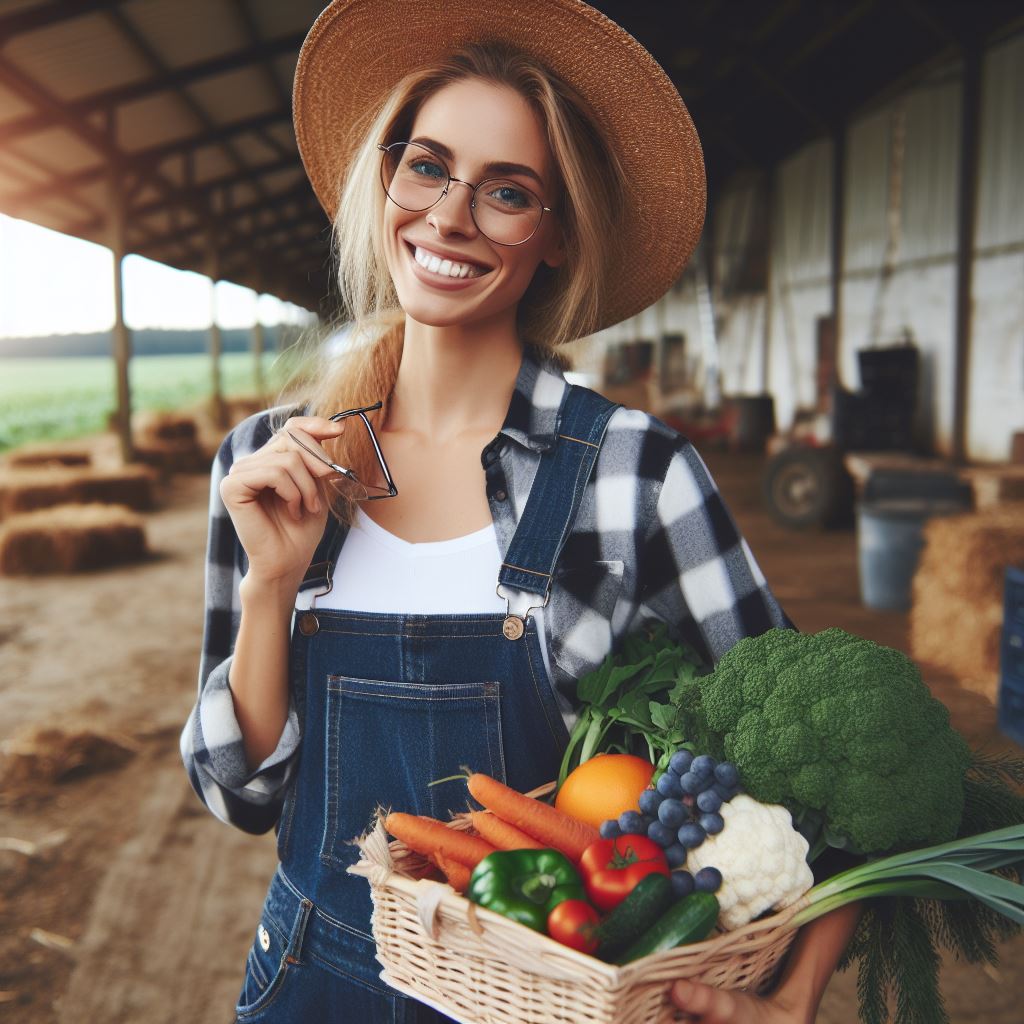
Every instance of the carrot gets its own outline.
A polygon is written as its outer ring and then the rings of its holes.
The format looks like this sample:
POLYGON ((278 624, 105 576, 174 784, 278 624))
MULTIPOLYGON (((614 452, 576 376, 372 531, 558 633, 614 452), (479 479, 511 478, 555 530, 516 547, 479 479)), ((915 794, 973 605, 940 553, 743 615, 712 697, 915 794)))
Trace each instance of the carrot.
POLYGON ((471 869, 465 865, 439 852, 435 852, 431 859, 445 875, 449 883, 456 891, 463 893, 467 890, 471 876, 471 869))
POLYGON ((574 861, 578 861, 586 848, 600 837, 597 829, 565 814, 543 802, 527 796, 482 773, 473 773, 468 778, 469 793, 478 801, 508 823, 522 830, 545 846, 559 850, 574 861))
POLYGON ((544 849, 544 844, 536 840, 525 832, 504 820, 494 813, 482 812, 471 812, 470 817, 474 827, 481 837, 500 850, 527 849, 544 849))
POLYGON ((384 825, 388 832, 405 843, 409 848, 428 856, 438 853, 472 868, 487 855, 495 851, 495 847, 480 838, 447 827, 444 823, 428 817, 395 812, 387 815, 384 825))

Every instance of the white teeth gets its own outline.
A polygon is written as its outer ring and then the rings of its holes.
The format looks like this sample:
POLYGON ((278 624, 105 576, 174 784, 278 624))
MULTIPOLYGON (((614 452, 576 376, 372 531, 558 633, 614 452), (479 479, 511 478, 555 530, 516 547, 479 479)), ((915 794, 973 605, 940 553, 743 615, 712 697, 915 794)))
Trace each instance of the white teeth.
POLYGON ((428 270, 439 275, 453 278, 480 277, 481 271, 469 264, 456 263, 449 259, 443 259, 439 256, 416 246, 414 254, 415 261, 428 270))

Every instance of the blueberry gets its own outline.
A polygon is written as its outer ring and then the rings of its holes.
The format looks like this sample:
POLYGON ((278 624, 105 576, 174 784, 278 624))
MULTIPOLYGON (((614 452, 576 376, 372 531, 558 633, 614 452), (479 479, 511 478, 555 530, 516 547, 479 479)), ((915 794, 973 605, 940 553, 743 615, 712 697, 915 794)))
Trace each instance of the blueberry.
POLYGON ((699 821, 700 825, 709 836, 721 832, 724 827, 724 821, 721 815, 716 813, 705 813, 700 816, 699 821))
POLYGON ((707 777, 712 776, 716 767, 717 763, 716 759, 709 755, 704 754, 694 758, 689 771, 700 776, 707 777))
POLYGON ((721 783, 717 782, 710 788, 725 802, 731 800, 736 794, 736 790, 721 783))
POLYGON ((670 760, 670 765, 671 769, 681 776, 684 773, 690 768, 694 755, 688 750, 683 749, 678 751, 673 754, 670 760))
POLYGON ((684 847, 688 849, 693 849, 701 845, 706 837, 706 833, 700 824, 691 822, 681 825, 677 833, 678 842, 684 847))
POLYGON ((665 773, 659 779, 657 785, 657 790, 663 797, 676 798, 682 797, 681 781, 674 773, 665 773))
POLYGON ((688 854, 687 849, 677 842, 665 848, 665 856, 670 868, 674 868, 681 867, 686 861, 688 854))
POLYGON ((642 816, 638 811, 632 810, 628 810, 619 815, 618 824, 623 834, 646 834, 646 827, 642 816))
POLYGON ((658 810, 659 820, 665 825, 673 829, 678 829, 689 817, 688 811, 681 801, 666 799, 662 803, 658 810))
POLYGON ((656 789, 646 789, 640 794, 638 803, 642 813, 654 815, 658 813, 659 806, 664 798, 656 789))
POLYGON ((673 870, 671 873, 671 879, 673 894, 677 899, 685 897, 694 891, 695 887, 695 877, 685 870, 673 870))
POLYGON ((600 836, 605 839, 615 839, 621 835, 622 831, 617 820, 613 819, 609 819, 602 822, 599 829, 600 836))
POLYGON ((699 810, 703 812, 717 812, 721 808, 723 801, 722 797, 712 789, 701 792, 696 799, 696 805, 699 810))
POLYGON ((687 771, 680 779, 680 785, 682 793, 694 795, 703 789, 704 780, 702 778, 691 771, 687 771))
POLYGON ((734 788, 738 785, 739 779, 738 771, 735 765, 729 762, 721 762, 714 770, 714 775, 717 781, 727 787, 734 788))
POLYGON ((699 870, 694 877, 695 890, 699 892, 714 893, 721 887, 722 881, 722 877, 721 873, 717 868, 711 867, 706 867, 699 870))
POLYGON ((676 831, 659 821, 654 821, 648 827, 647 832, 647 836, 661 847, 666 848, 676 843, 676 831))

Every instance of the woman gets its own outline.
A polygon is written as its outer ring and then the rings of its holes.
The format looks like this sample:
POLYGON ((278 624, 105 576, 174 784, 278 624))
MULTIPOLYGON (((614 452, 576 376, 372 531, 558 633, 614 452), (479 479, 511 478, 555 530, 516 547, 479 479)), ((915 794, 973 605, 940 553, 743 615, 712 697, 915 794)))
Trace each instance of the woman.
MULTIPOLYGON (((429 1021, 447 1019, 385 985, 374 960, 367 883, 345 872, 357 853, 348 841, 366 827, 378 803, 444 817, 465 795, 426 784, 469 764, 525 791, 555 777, 574 714, 575 682, 644 619, 659 618, 715 659, 742 636, 787 623, 692 446, 659 420, 566 384, 554 347, 639 311, 671 286, 697 240, 703 215, 704 181, 699 145, 683 104, 647 51, 601 15, 576 0, 532 0, 495 13, 463 0, 445 5, 443 32, 433 5, 336 0, 321 15, 302 48, 295 84, 296 135, 308 174, 335 227, 341 291, 358 330, 349 355, 326 366, 301 410, 270 410, 243 423, 226 438, 215 465, 207 587, 208 613, 198 702, 182 734, 182 753, 195 791, 219 818, 256 834, 277 826, 280 864, 269 889, 236 1012, 238 1021, 429 1021)), ((809 1021, 849 933, 848 919, 826 919, 799 947, 783 985, 767 1000, 680 982, 672 997, 696 1021, 809 1021)))

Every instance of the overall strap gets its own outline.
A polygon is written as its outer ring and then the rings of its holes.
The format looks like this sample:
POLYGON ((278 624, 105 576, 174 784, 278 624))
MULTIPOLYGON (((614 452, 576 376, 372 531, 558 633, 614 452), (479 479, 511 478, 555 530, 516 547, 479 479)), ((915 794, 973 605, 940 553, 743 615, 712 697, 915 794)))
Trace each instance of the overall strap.
POLYGON ((524 512, 509 546, 499 574, 498 584, 541 596, 546 604, 556 564, 569 535, 606 431, 608 421, 618 405, 593 391, 576 385, 570 385, 562 406, 556 430, 557 443, 542 456, 524 512))
POLYGON ((336 560, 339 547, 347 528, 329 513, 326 526, 304 578, 299 587, 299 592, 314 588, 317 588, 321 595, 331 591, 333 566, 336 560))

